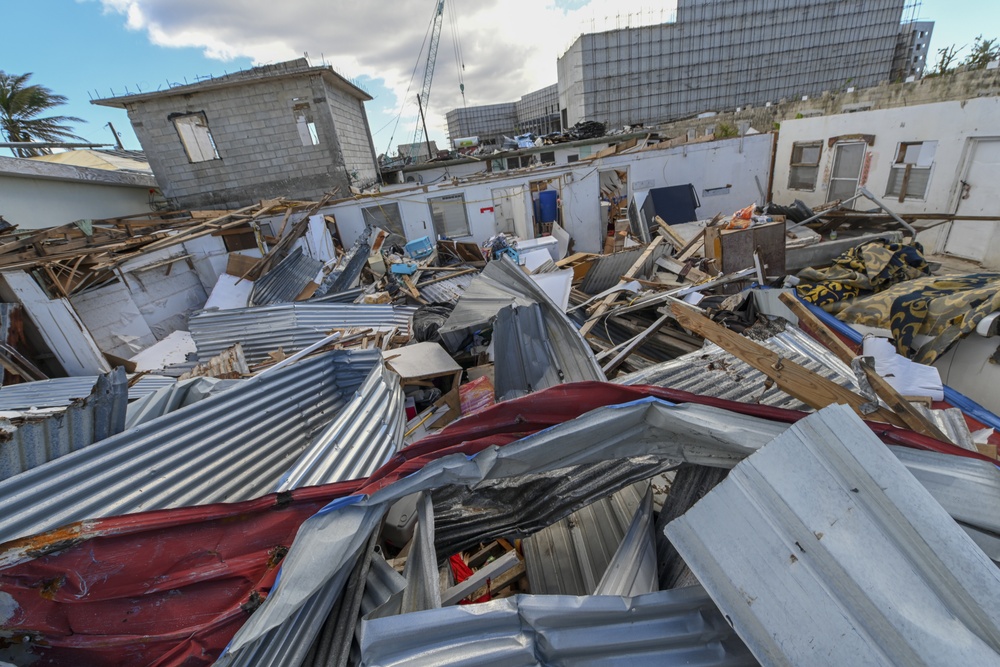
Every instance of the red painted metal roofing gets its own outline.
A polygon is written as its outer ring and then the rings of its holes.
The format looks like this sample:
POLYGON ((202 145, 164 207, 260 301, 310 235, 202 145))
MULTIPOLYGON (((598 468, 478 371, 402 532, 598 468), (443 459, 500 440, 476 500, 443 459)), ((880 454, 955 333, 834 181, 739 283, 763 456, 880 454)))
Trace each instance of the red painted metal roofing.
MULTIPOLYGON (((599 407, 654 396, 674 402, 695 402, 786 423, 798 421, 805 413, 703 397, 663 388, 589 382, 561 386, 486 409, 406 448, 369 478, 269 495, 252 501, 166 510, 78 522, 50 532, 0 545, 0 629, 13 644, 27 642, 36 665, 210 665, 253 611, 271 590, 282 558, 302 522, 335 498, 371 493, 450 453, 472 454, 492 445, 501 446, 599 407)), ((868 424, 885 442, 976 458, 983 457, 914 433, 882 424, 868 424)))

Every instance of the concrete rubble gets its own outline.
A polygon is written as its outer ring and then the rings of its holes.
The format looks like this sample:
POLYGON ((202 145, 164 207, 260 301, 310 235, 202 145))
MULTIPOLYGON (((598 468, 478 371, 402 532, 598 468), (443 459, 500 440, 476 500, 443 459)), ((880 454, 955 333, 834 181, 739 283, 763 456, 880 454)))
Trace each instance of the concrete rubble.
POLYGON ((31 665, 760 664, 991 664, 1000 660, 1000 438, 997 396, 965 378, 963 370, 997 364, 1000 275, 980 267, 949 271, 949 256, 926 252, 917 237, 956 214, 907 213, 857 182, 854 196, 811 206, 797 199, 774 202, 753 170, 771 176, 772 165, 747 165, 724 210, 705 208, 699 174, 719 168, 705 151, 776 153, 778 136, 689 139, 640 127, 621 135, 589 122, 538 145, 555 146, 602 138, 609 146, 572 165, 526 167, 532 203, 484 233, 443 234, 440 225, 461 224, 443 206, 467 200, 493 221, 493 202, 473 200, 472 188, 491 182, 510 205, 510 174, 475 175, 435 186, 428 233, 415 234, 379 190, 329 194, 311 201, 273 196, 233 210, 173 210, 31 230, 0 230, 0 503, 0 664, 31 665), (690 159, 691 181, 629 186, 628 165, 674 166, 690 159), (602 165, 589 238, 569 190, 602 165))

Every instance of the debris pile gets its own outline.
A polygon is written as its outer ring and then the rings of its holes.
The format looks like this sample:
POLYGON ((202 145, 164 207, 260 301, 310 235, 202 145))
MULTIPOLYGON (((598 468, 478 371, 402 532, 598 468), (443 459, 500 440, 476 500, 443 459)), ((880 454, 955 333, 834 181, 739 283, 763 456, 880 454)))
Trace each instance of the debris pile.
POLYGON ((826 654, 835 662, 991 662, 1000 648, 1000 524, 992 509, 1000 499, 998 416, 944 383, 933 362, 971 336, 995 336, 997 274, 940 277, 904 222, 887 212, 893 229, 873 233, 854 212, 754 205, 706 220, 689 219, 684 189, 651 193, 648 207, 623 198, 602 224, 606 253, 578 252, 558 219, 540 239, 497 232, 484 240, 407 237, 372 224, 347 248, 327 203, 273 200, 232 212, 172 212, 0 235, 0 363, 0 502, 0 660, 18 664, 170 665, 447 664, 456 660, 512 663, 803 664, 826 654), (918 626, 895 602, 904 588, 927 616, 918 626))

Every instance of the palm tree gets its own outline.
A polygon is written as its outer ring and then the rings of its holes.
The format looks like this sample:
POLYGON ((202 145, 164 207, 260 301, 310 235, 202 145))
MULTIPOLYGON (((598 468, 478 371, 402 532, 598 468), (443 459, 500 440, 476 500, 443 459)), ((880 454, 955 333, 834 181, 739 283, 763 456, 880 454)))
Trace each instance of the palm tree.
MULTIPOLYGON (((79 118, 70 116, 55 116, 39 117, 43 113, 68 101, 65 96, 56 94, 46 87, 39 85, 28 85, 27 81, 32 74, 13 75, 0 71, 0 132, 8 142, 29 142, 33 141, 56 142, 67 139, 83 139, 70 131, 66 123, 86 122, 79 118)), ((49 153, 49 149, 29 148, 13 148, 12 152, 19 157, 29 157, 49 153)))

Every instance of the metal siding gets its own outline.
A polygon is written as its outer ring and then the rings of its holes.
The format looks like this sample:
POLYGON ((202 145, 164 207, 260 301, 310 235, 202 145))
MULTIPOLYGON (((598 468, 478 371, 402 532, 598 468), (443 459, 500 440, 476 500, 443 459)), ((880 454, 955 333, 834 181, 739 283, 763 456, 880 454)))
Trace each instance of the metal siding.
POLYGON ((382 363, 380 352, 333 352, 302 361, 276 373, 245 381, 237 387, 0 482, 0 504, 9 509, 0 528, 0 542, 45 531, 75 520, 163 508, 249 499, 267 492, 308 444, 312 436, 342 410, 374 365, 382 363))
POLYGON ((727 478, 686 513, 668 525, 666 534, 758 659, 765 665, 813 664, 820 658, 824 664, 914 665, 994 664, 1000 651, 1000 572, 928 492, 846 406, 836 405, 806 417, 730 472, 727 478))
POLYGON ((250 299, 250 306, 256 306, 292 302, 318 275, 325 264, 305 254, 301 248, 297 248, 274 268, 255 282, 250 299))
POLYGON ((281 349, 288 355, 323 339, 334 328, 372 328, 386 332, 394 327, 408 331, 415 307, 400 307, 384 305, 295 303, 219 311, 202 311, 190 319, 189 328, 197 347, 199 360, 206 361, 238 342, 242 345, 248 363, 255 364, 269 359, 268 353, 281 349))

